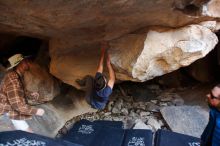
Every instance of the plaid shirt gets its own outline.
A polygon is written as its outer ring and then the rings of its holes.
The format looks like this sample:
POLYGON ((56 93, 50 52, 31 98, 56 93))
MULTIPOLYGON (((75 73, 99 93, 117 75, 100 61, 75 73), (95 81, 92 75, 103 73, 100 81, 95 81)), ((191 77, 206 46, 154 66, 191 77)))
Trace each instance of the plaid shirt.
POLYGON ((10 118, 12 119, 21 120, 31 119, 32 115, 35 115, 37 111, 37 109, 33 108, 25 103, 25 92, 23 88, 23 86, 18 74, 14 71, 10 71, 4 77, 0 86, 0 115, 6 113, 8 113, 10 118))

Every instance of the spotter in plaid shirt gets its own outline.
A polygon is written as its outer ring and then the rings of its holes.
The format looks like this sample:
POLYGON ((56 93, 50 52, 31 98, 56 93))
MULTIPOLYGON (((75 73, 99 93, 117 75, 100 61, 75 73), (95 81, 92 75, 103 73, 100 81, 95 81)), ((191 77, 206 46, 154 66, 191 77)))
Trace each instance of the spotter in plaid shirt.
POLYGON ((23 88, 23 86, 18 74, 14 71, 9 71, 5 76, 0 86, 0 115, 6 113, 8 113, 10 118, 13 119, 18 120, 22 120, 31 119, 32 115, 36 115, 37 111, 37 109, 33 108, 25 103, 25 92, 23 88))

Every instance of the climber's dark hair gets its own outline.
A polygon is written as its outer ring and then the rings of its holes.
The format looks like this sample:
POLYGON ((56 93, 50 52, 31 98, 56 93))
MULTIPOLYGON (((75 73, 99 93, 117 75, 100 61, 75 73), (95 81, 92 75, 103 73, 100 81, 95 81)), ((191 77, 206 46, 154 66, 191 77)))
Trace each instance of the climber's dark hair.
POLYGON ((95 90, 98 91, 102 90, 103 89, 106 87, 107 83, 106 77, 103 75, 99 76, 97 79, 96 77, 94 82, 95 86, 95 90))

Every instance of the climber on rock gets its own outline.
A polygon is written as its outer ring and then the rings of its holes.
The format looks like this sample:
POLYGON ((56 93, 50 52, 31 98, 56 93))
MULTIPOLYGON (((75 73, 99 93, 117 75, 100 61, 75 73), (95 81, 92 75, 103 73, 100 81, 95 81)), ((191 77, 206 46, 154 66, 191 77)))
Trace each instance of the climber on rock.
POLYGON ((98 67, 96 74, 94 78, 91 76, 87 76, 82 80, 76 80, 77 83, 83 88, 80 88, 86 92, 86 93, 85 97, 88 104, 90 104, 92 108, 99 109, 104 109, 109 99, 110 94, 111 96, 112 91, 115 81, 115 74, 112 65, 111 66, 110 56, 108 52, 106 52, 107 46, 108 48, 108 44, 107 42, 103 42, 101 45, 101 57, 99 62, 98 67), (103 65, 105 54, 107 55, 106 62, 109 74, 109 81, 103 74, 103 65))
MULTIPOLYGON (((29 126, 26 121, 27 120, 32 118, 32 115, 36 115, 41 116, 44 114, 44 110, 40 108, 34 108, 30 106, 26 103, 26 92, 24 88, 23 81, 23 76, 25 72, 29 70, 31 63, 29 59, 30 58, 25 57, 24 58, 22 54, 16 54, 11 57, 8 60, 10 64, 10 66, 1 83, 0 90, 0 115, 5 114, 10 118, 16 130, 20 130, 29 132, 33 132, 33 131, 29 126)), ((36 92, 29 94, 33 98, 38 98, 39 94, 36 92)))

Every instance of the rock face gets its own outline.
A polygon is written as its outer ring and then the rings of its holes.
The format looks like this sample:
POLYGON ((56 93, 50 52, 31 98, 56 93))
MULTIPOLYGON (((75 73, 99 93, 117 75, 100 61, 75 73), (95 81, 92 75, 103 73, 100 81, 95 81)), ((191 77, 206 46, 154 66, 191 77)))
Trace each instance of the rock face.
MULTIPOLYGON (((213 33, 207 28, 196 25, 193 25, 176 30, 167 31, 167 32, 150 31, 144 39, 144 42, 141 42, 142 44, 144 43, 143 48, 141 48, 141 53, 128 65, 132 69, 130 72, 133 78, 143 81, 151 79, 157 76, 159 76, 177 69, 183 66, 187 66, 199 58, 204 57, 209 51, 213 49, 216 44, 217 44, 218 40, 214 33, 213 33)), ((130 50, 139 45, 133 41, 133 47, 130 43, 130 50)), ((118 58, 113 61, 114 64, 122 62, 121 59, 118 58)), ((119 63, 119 66, 125 70, 124 68, 128 66, 127 64, 121 67, 119 63)), ((132 42, 131 40, 127 40, 127 42, 132 42)), ((116 45, 114 48, 118 48, 116 45)), ((126 69, 128 72, 130 70, 126 69)), ((124 43, 119 43, 122 44, 124 43)), ((127 56, 129 55, 124 55, 127 56)))
MULTIPOLYGON (((205 56, 214 48, 218 41, 217 37, 211 30, 206 27, 198 25, 191 25, 186 27, 160 32, 157 30, 152 30, 145 34, 130 34, 110 42, 111 49, 110 47, 111 60, 116 72, 117 79, 121 80, 144 81, 151 79, 157 76, 160 76, 178 69, 181 67, 189 65, 196 60, 205 56)), ((50 49, 52 55, 51 68, 51 73, 60 79, 71 85, 76 86, 75 81, 77 78, 81 78, 87 74, 94 75, 97 67, 98 58, 95 54, 99 53, 99 49, 93 49, 87 48, 69 53, 69 52, 65 55, 57 55, 58 57, 54 58, 60 49, 67 50, 74 46, 69 41, 52 40, 50 49), (93 52, 90 54, 84 52, 86 52, 93 52)))
POLYGON ((219 17, 218 9, 219 4, 218 0, 212 0, 206 5, 207 0, 165 0, 147 1, 143 0, 137 1, 128 0, 108 1, 96 1, 92 0, 80 1, 75 0, 71 1, 60 0, 48 1, 20 1, 16 0, 14 1, 1 1, 0 6, 0 30, 6 32, 15 32, 34 35, 52 37, 61 37, 74 36, 75 42, 79 41, 78 44, 84 42, 92 42, 101 40, 104 38, 109 40, 123 35, 147 26, 160 26, 179 27, 191 23, 200 21, 206 19, 211 19, 211 17, 219 17), (205 7, 203 11, 194 16, 194 12, 202 8, 205 7), (189 6, 198 9, 188 10, 189 6), (207 18, 202 15, 212 16, 207 18), (189 11, 186 15, 185 11, 189 11), (214 14, 216 15, 209 15, 214 14))
MULTIPOLYGON (((45 68, 43 68, 37 64, 33 63, 35 64, 32 64, 30 70, 27 72, 25 72, 24 79, 25 89, 30 92, 38 92, 39 94, 39 101, 41 101, 45 102, 50 101, 60 93, 60 89, 58 81, 50 74, 48 72, 45 68)), ((35 103, 31 102, 33 104, 37 104, 38 102, 35 103)))
POLYGON ((50 70, 52 74, 66 83, 76 86, 75 80, 89 74, 94 76, 99 56, 99 43, 104 40, 108 40, 111 44, 111 58, 119 80, 144 81, 167 73, 187 65, 204 56, 213 49, 217 41, 216 37, 209 29, 213 30, 213 28, 205 28, 201 22, 212 21, 216 23, 215 30, 219 29, 219 22, 216 22, 220 16, 219 11, 219 0, 162 0, 148 1, 144 0, 136 1, 129 0, 109 1, 96 1, 92 0, 80 1, 73 0, 73 1, 58 0, 50 1, 15 1, 12 2, 8 1, 0 1, 0 32, 9 33, 15 33, 19 35, 24 35, 43 38, 49 38, 51 63, 50 70), (157 29, 153 28, 157 25, 157 29))

